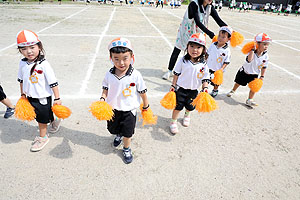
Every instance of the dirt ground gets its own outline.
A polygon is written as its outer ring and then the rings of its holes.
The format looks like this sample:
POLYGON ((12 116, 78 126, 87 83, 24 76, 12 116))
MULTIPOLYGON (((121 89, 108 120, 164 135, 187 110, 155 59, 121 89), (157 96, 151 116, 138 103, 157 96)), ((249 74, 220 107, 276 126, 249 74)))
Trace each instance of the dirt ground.
MULTIPOLYGON (((94 2, 87 6, 83 3, 64 3, 60 6, 55 3, 46 3, 42 5, 35 3, 0 5, 0 47, 1 85, 14 104, 19 99, 19 85, 17 81, 18 64, 21 57, 16 48, 15 39, 17 32, 23 29, 33 30, 38 34, 45 47, 47 59, 52 66, 58 79, 63 104, 69 107, 73 113, 70 118, 63 121, 60 131, 50 136, 50 141, 42 151, 35 153, 29 151, 33 138, 38 135, 37 122, 23 122, 13 118, 6 120, 2 117, 6 108, 0 104, 0 199, 187 199, 243 199, 248 200, 267 199, 300 200, 300 138, 299 134, 300 98, 300 19, 293 15, 289 16, 265 15, 260 12, 240 13, 236 11, 230 13, 225 7, 219 14, 223 20, 245 36, 245 42, 251 41, 258 32, 266 32, 274 39, 269 49, 270 64, 266 73, 263 88, 254 98, 260 105, 254 109, 249 109, 243 106, 249 91, 248 87, 243 87, 231 98, 226 97, 226 93, 232 88, 235 74, 246 58, 238 48, 231 48, 232 58, 224 77, 224 82, 216 99, 219 109, 211 113, 205 114, 192 113, 191 127, 185 128, 179 123, 180 134, 171 136, 168 128, 172 112, 161 107, 159 101, 170 88, 171 82, 160 79, 167 69, 168 61, 173 48, 178 28, 187 6, 178 9, 142 7, 136 3, 133 7, 116 5, 98 5, 94 2), (136 61, 134 67, 141 72, 148 88, 148 96, 152 110, 158 117, 157 125, 144 127, 138 121, 132 143, 134 161, 128 165, 123 163, 121 147, 115 150, 111 145, 113 138, 106 129, 106 121, 98 122, 88 111, 88 105, 100 98, 102 81, 106 72, 111 68, 107 47, 108 43, 117 36, 127 37, 133 44, 136 61)), ((211 17, 208 27, 217 34, 218 26, 211 17)))

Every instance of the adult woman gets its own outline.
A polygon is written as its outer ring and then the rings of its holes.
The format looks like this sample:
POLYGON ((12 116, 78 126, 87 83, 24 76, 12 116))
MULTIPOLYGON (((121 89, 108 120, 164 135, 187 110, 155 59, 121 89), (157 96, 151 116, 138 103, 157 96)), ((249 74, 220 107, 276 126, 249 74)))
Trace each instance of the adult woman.
POLYGON ((181 24, 180 25, 177 36, 175 46, 172 53, 169 63, 169 68, 168 66, 169 71, 163 75, 163 79, 168 80, 174 67, 181 50, 185 51, 188 40, 192 34, 197 33, 204 33, 212 39, 214 37, 214 33, 207 28, 210 14, 219 26, 227 26, 227 24, 220 19, 216 10, 211 4, 213 0, 193 0, 189 5, 186 11, 181 24))

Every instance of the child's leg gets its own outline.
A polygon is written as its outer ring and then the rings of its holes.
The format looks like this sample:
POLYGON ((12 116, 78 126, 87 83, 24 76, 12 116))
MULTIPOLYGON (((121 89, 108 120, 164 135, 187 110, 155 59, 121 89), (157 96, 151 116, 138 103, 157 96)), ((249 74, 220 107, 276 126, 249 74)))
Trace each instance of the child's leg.
POLYGON ((6 107, 13 108, 14 108, 14 106, 8 98, 4 99, 0 102, 3 103, 6 107))
POLYGON ((250 89, 248 99, 253 99, 253 98, 255 94, 255 92, 252 92, 250 89))
POLYGON ((126 137, 123 137, 124 148, 129 148, 131 143, 131 136, 130 138, 126 137))
POLYGON ((236 82, 232 90, 235 91, 237 90, 240 85, 237 83, 236 82))
POLYGON ((39 127, 40 135, 40 137, 45 137, 47 132, 47 124, 42 123, 38 123, 39 127))
POLYGON ((176 121, 178 118, 180 111, 181 110, 175 110, 174 108, 172 115, 172 121, 176 122, 176 121))

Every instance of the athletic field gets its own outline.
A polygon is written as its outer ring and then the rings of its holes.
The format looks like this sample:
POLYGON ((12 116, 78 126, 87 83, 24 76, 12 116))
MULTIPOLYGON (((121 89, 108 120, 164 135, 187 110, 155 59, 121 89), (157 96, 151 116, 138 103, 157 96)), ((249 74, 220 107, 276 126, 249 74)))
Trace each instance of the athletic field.
MULTIPOLYGON (((193 111, 190 127, 186 128, 181 125, 183 111, 179 120, 179 134, 172 136, 168 128, 172 112, 161 107, 159 102, 169 89, 172 82, 160 79, 167 67, 182 17, 187 7, 185 6, 179 9, 143 7, 137 4, 131 7, 115 2, 116 6, 78 3, 64 3, 60 5, 56 3, 30 3, 0 5, 0 50, 1 84, 9 98, 15 103, 20 96, 19 85, 17 81, 18 63, 22 57, 18 52, 15 42, 16 34, 23 29, 32 30, 39 35, 46 51, 46 57, 52 66, 59 81, 60 92, 63 103, 71 109, 73 114, 63 122, 59 132, 50 136, 50 141, 42 151, 35 153, 29 151, 33 138, 39 134, 36 122, 23 122, 13 118, 6 120, 2 117, 6 108, 0 104, 0 199, 169 199, 199 199, 203 200, 228 199, 248 200, 269 199, 296 200, 300 199, 300 138, 299 134, 300 100, 300 18, 293 15, 287 16, 267 15, 253 11, 249 13, 229 12, 225 7, 219 14, 224 21, 245 36, 245 43, 251 41, 257 33, 266 32, 274 39, 269 49, 270 64, 266 72, 263 88, 256 94, 255 99, 259 106, 254 109, 248 109, 244 104, 248 96, 249 87, 240 87, 231 99, 225 95, 232 88, 235 75, 246 59, 239 47, 231 48, 232 58, 224 77, 224 82, 216 99, 219 106, 219 110, 206 114, 199 114, 193 111), (107 47, 110 41, 119 36, 125 37, 132 41, 136 60, 134 67, 141 72, 148 88, 148 96, 151 108, 158 117, 157 125, 143 127, 139 121, 131 145, 135 161, 126 166, 122 159, 122 150, 112 148, 111 143, 113 138, 106 129, 106 122, 97 121, 88 111, 88 105, 100 98, 103 77, 111 67, 107 47)), ((218 26, 210 17, 209 28, 217 34, 218 26)), ((208 47, 211 42, 207 39, 208 47)))

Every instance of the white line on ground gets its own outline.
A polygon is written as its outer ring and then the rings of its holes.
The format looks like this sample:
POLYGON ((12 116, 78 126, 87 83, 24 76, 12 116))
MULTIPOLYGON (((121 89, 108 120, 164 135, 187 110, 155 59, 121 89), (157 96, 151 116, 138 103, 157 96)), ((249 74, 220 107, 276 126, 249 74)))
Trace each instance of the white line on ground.
POLYGON ((115 6, 106 25, 104 29, 99 38, 94 55, 88 68, 88 70, 81 86, 79 94, 82 95, 86 94, 85 93, 85 91, 93 70, 95 61, 97 57, 100 47, 102 40, 108 30, 110 24, 114 15, 116 8, 115 6))
MULTIPOLYGON (((35 33, 40 33, 60 23, 68 19, 69 19, 74 16, 86 10, 87 9, 89 8, 87 7, 83 9, 63 19, 55 23, 50 25, 51 26, 46 27, 41 30, 35 33)), ((1 52, 12 47, 16 45, 16 43, 14 43, 4 48, 0 49, 0 53, 1 52)))
MULTIPOLYGON (((38 34, 41 36, 49 36, 54 37, 52 36, 61 37, 99 37, 102 35, 98 34, 38 34)), ((142 36, 136 35, 122 35, 122 37, 131 38, 161 38, 161 36, 148 36, 140 35, 142 36)), ((104 37, 120 37, 120 35, 104 35, 104 37)))
MULTIPOLYGON (((94 94, 76 95, 61 95, 61 99, 64 100, 82 100, 86 99, 91 100, 97 100, 100 98, 101 94, 100 93, 98 94, 94 94)), ((258 95, 276 95, 280 94, 281 95, 285 95, 300 94, 300 90, 276 90, 274 91, 259 91, 258 95)), ((149 92, 147 94, 148 98, 161 98, 168 92, 157 92, 153 93, 149 92)), ((235 92, 234 96, 238 96, 247 95, 250 93, 248 92, 237 92, 239 91, 235 92)), ((17 95, 13 96, 8 97, 12 100, 17 100, 21 97, 17 95)), ((228 93, 222 92, 220 92, 219 95, 225 95, 228 93)))
POLYGON ((169 46, 172 50, 173 48, 173 46, 164 35, 151 21, 145 14, 142 10, 141 8, 138 8, 143 15, 150 24, 161 36, 166 42, 169 46))

